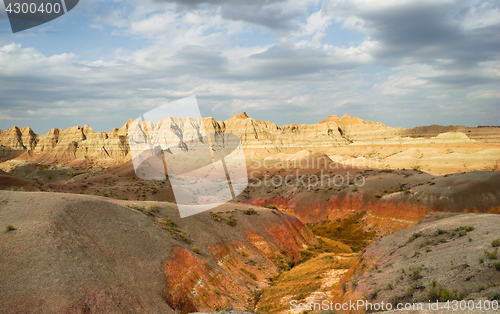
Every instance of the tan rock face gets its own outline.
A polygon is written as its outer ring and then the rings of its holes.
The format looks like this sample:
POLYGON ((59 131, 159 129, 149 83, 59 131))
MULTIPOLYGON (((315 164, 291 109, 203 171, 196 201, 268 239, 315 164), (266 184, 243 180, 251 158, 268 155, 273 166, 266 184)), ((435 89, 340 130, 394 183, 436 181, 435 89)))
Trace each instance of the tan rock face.
MULTIPOLYGON (((207 133, 231 133, 239 136, 247 157, 259 159, 270 158, 293 158, 300 151, 308 151, 325 154, 335 161, 348 163, 362 158, 379 168, 415 168, 436 174, 441 174, 477 170, 496 169, 500 167, 500 128, 494 127, 436 126, 418 127, 413 129, 395 128, 376 122, 365 121, 358 117, 332 115, 317 124, 294 124, 279 126, 271 122, 252 119, 245 112, 222 122, 209 117, 203 119, 207 133)), ((125 125, 107 132, 96 132, 86 125, 82 127, 77 126, 64 130, 54 128, 44 135, 37 135, 29 127, 21 128, 13 127, 0 133, 0 162, 15 158, 32 162, 74 164, 90 162, 108 165, 115 165, 131 160, 128 136, 128 128, 133 121, 129 120, 125 125)), ((9 169, 3 164, 2 169, 9 169)))

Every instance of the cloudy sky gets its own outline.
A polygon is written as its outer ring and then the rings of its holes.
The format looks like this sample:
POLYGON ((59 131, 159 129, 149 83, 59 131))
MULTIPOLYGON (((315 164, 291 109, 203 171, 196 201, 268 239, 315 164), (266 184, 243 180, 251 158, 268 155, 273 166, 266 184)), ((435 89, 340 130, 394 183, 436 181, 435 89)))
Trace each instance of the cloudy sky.
POLYGON ((411 127, 431 124, 500 125, 500 1, 405 0, 234 0, 81 0, 76 8, 58 19, 30 30, 13 34, 2 3, 0 13, 0 129, 16 126, 30 126, 38 133, 44 133, 53 127, 63 128, 88 124, 97 131, 106 131, 162 104, 195 94, 203 115, 223 119, 244 111, 256 119, 273 121, 279 125, 294 123, 315 123, 332 114, 358 116, 366 120, 379 121, 391 126, 411 127))

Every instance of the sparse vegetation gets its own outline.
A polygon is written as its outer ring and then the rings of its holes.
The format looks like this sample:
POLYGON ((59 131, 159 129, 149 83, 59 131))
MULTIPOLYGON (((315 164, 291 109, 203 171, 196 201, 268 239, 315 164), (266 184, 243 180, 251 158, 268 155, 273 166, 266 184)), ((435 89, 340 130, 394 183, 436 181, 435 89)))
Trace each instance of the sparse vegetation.
POLYGON ((195 254, 200 254, 200 252, 197 246, 195 246, 197 245, 193 246, 192 251, 193 249, 193 252, 197 253, 195 254))
POLYGON ((465 289, 461 292, 460 293, 456 290, 452 291, 441 287, 438 283, 433 286, 431 286, 427 294, 427 299, 431 301, 438 301, 445 302, 445 301, 458 300, 456 301, 462 300, 467 296, 467 292, 465 289))
POLYGON ((422 278, 421 272, 421 268, 419 267, 412 269, 412 277, 414 280, 418 280, 418 279, 422 278))
POLYGON ((417 232, 419 233, 413 233, 408 239, 408 243, 412 242, 419 237, 422 236, 422 232, 417 232))
POLYGON ((491 245, 494 247, 499 247, 500 245, 500 239, 497 239, 493 241, 492 240, 491 245))
POLYGON ((495 262, 494 265, 495 269, 498 271, 500 271, 500 262, 495 262))
POLYGON ((251 278, 251 279, 256 280, 257 280, 257 276, 252 272, 251 272, 244 268, 240 268, 240 270, 251 278))
POLYGON ((149 215, 153 215, 154 213, 158 212, 158 207, 156 205, 152 205, 144 212, 149 215))
POLYGON ((236 225, 236 220, 232 215, 230 216, 226 219, 226 224, 232 227, 235 227, 236 225))
POLYGON ((485 256, 489 259, 495 259, 497 258, 498 248, 495 249, 495 250, 491 252, 486 250, 484 250, 484 252, 485 256))
POLYGON ((167 230, 174 239, 177 239, 177 234, 176 236, 177 227, 176 229, 175 224, 170 218, 166 218, 168 219, 162 221, 162 224, 163 228, 167 230))
POLYGON ((474 230, 474 227, 472 226, 461 226, 457 228, 456 231, 461 231, 470 232, 474 230))
POLYGON ((16 229, 15 227, 11 225, 7 225, 5 228, 5 231, 6 233, 12 231, 16 230, 16 229))
POLYGON ((273 205, 263 205, 263 207, 270 209, 277 210, 278 209, 277 206, 273 205))
POLYGON ((219 222, 223 220, 223 216, 222 218, 218 213, 210 212, 209 213, 209 214, 212 219, 213 220, 219 222))
POLYGON ((237 252, 239 253, 239 254, 244 257, 248 257, 249 255, 245 250, 241 250, 237 252))
POLYGON ((324 221, 311 228, 311 230, 315 235, 341 242, 350 246, 354 252, 361 250, 369 244, 376 234, 374 231, 363 229, 361 222, 365 212, 360 212, 346 219, 338 220, 334 222, 324 221))
POLYGON ((186 234, 182 233, 181 234, 180 236, 181 238, 185 243, 190 244, 191 242, 191 241, 186 234))
MULTIPOLYGON (((280 313, 289 308, 289 304, 285 303, 275 302, 286 296, 292 296, 292 298, 302 300, 309 296, 312 292, 318 291, 322 285, 322 281, 318 277, 324 277, 325 272, 332 269, 349 269, 356 257, 351 257, 340 260, 335 258, 334 254, 324 253, 308 261, 294 267, 290 271, 282 272, 276 281, 276 284, 263 291, 256 313, 280 313)), ((340 284, 347 288, 345 282, 340 284)))
POLYGON ((248 208, 248 209, 244 211, 244 214, 249 215, 256 215, 259 213, 253 208, 252 207, 248 208))

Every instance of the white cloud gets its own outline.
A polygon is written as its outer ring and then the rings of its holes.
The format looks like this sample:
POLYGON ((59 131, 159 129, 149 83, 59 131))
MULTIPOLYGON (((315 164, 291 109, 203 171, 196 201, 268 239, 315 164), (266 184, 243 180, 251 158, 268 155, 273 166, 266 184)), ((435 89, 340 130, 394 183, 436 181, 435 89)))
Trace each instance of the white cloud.
POLYGON ((122 1, 91 21, 92 32, 112 32, 121 40, 138 37, 148 43, 134 48, 116 48, 112 59, 86 60, 74 53, 43 54, 37 49, 9 42, 0 45, 0 111, 14 120, 24 116, 35 124, 38 116, 52 121, 58 117, 71 124, 93 123, 89 119, 112 127, 153 107, 175 99, 195 94, 206 111, 220 119, 246 110, 260 118, 279 123, 320 121, 325 115, 346 113, 388 123, 388 119, 399 119, 398 125, 424 124, 428 116, 444 119, 461 118, 457 123, 466 124, 467 119, 492 119, 487 113, 498 94, 494 91, 500 80, 498 38, 487 36, 497 21, 497 9, 470 4, 465 14, 459 17, 453 1, 398 1, 338 0, 326 1, 290 0, 269 3, 263 6, 253 3, 221 1, 201 8, 196 0, 186 11, 171 3, 122 1), (335 45, 325 43, 328 29, 334 23, 361 31, 367 36, 361 41, 335 45), (467 108, 467 104, 484 109, 464 117, 450 108, 467 108), (235 12, 235 8, 248 12, 235 12))
POLYGON ((2 76, 19 76, 23 75, 38 76, 46 76, 52 74, 60 75, 67 71, 67 67, 72 65, 70 63, 75 59, 75 55, 72 53, 64 53, 47 57, 46 57, 34 48, 21 48, 21 44, 11 43, 0 47, 0 65, 1 63, 2 76))
POLYGON ((500 100, 500 91, 498 90, 478 90, 478 91, 467 93, 466 98, 471 100, 484 99, 493 99, 500 100))

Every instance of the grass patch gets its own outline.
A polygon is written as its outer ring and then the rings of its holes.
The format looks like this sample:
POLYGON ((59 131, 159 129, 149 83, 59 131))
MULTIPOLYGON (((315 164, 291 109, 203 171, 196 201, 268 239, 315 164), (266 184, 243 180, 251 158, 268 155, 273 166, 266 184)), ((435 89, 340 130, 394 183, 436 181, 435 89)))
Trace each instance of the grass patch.
POLYGON ((499 247, 500 245, 500 239, 497 239, 493 241, 492 240, 491 245, 494 247, 499 247))
POLYGON ((360 212, 346 219, 333 222, 325 221, 312 227, 311 230, 315 235, 341 242, 350 246, 355 251, 359 251, 368 245, 371 240, 373 240, 376 235, 376 231, 365 231, 362 227, 362 219, 366 212, 360 212))
POLYGON ((356 257, 351 257, 340 260, 336 258, 334 254, 328 253, 324 253, 293 268, 290 271, 282 273, 275 283, 263 292, 257 307, 257 311, 265 314, 270 313, 280 313, 290 308, 289 303, 281 304, 282 297, 290 297, 297 300, 303 300, 313 292, 320 289, 322 282, 321 280, 316 279, 327 271, 333 269, 348 269, 354 261, 356 257))
POLYGON ((338 254, 343 253, 352 253, 353 251, 349 246, 341 242, 332 240, 327 238, 317 237, 318 245, 313 247, 309 247, 305 250, 300 251, 301 255, 301 259, 295 264, 300 264, 318 256, 323 253, 334 253, 338 254))

